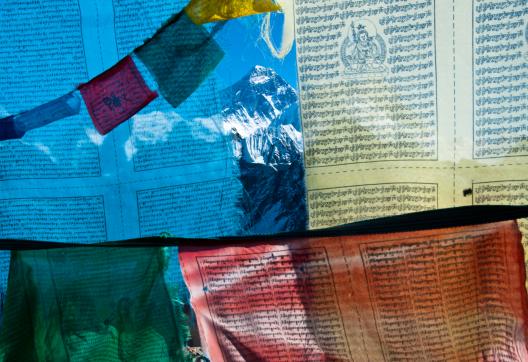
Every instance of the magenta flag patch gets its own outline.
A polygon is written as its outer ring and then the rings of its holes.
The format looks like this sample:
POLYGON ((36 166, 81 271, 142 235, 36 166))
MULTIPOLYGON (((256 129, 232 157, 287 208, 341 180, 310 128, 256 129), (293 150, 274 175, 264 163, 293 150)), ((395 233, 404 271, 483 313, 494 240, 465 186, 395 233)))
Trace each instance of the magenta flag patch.
POLYGON ((97 130, 102 134, 106 134, 122 123, 130 118, 151 102, 159 95, 147 86, 143 78, 131 57, 127 56, 113 67, 85 84, 81 85, 79 89, 86 104, 88 111, 97 130))

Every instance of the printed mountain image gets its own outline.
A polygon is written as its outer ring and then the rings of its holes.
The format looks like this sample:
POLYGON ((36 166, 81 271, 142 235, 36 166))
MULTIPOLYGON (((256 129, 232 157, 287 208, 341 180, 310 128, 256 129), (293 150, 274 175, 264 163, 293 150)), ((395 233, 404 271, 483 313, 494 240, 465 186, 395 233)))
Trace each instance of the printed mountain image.
POLYGON ((241 177, 245 192, 243 205, 249 217, 245 232, 249 234, 271 233, 302 230, 306 229, 307 217, 304 180, 303 149, 297 91, 271 69, 258 66, 234 85, 223 91, 225 98, 232 101, 222 109, 225 131, 230 130, 238 135, 235 145, 240 159, 241 177))

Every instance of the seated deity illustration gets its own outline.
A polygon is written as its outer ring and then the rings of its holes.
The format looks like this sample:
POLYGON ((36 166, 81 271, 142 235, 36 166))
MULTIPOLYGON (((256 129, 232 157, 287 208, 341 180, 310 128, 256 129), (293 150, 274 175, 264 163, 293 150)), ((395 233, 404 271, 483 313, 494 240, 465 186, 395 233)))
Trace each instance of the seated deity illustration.
POLYGON ((384 63, 387 55, 386 46, 382 36, 378 34, 376 27, 373 23, 367 20, 360 20, 357 25, 353 21, 350 27, 341 47, 341 56, 345 69, 345 74, 352 78, 359 78, 375 76, 382 76, 387 72, 387 68, 384 63))

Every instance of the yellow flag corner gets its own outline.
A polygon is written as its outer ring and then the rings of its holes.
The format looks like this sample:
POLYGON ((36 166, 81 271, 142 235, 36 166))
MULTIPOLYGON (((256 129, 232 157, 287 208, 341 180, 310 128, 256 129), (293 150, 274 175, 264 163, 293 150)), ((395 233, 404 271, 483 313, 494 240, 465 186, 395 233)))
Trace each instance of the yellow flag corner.
POLYGON ((281 7, 273 0, 191 0, 184 10, 194 23, 198 24, 202 24, 210 22, 221 21, 262 13, 280 11, 281 7))

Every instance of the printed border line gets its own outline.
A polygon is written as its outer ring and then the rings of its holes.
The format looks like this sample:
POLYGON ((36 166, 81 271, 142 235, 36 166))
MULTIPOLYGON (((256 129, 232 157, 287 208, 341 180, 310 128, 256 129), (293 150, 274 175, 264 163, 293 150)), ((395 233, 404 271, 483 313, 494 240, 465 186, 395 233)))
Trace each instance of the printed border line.
POLYGON ((523 179, 525 180, 504 180, 494 181, 476 182, 472 181, 472 191, 473 189, 472 196, 472 205, 477 206, 486 205, 484 204, 475 204, 474 201, 475 191, 474 193, 475 187, 476 185, 491 184, 497 184, 506 183, 511 182, 509 183, 520 182, 528 182, 528 179, 523 179))
MULTIPOLYGON (((199 273, 202 280, 202 285, 206 285, 202 272, 202 268, 200 264, 200 260, 205 260, 242 257, 246 256, 248 257, 260 255, 265 255, 273 253, 287 253, 296 252, 308 254, 318 250, 325 254, 325 261, 328 272, 329 271, 332 282, 334 308, 341 313, 341 309, 337 295, 337 291, 335 284, 334 275, 329 260, 328 251, 324 246, 320 246, 308 248, 290 248, 286 245, 277 244, 277 246, 282 247, 284 250, 272 250, 265 252, 258 252, 238 254, 208 255, 196 256, 195 258, 199 273)), ((342 314, 340 314, 339 319, 341 323, 342 332, 342 336, 348 350, 348 354, 349 358, 353 358, 351 352, 350 346, 342 314)), ((217 324, 214 318, 211 318, 218 344, 224 358, 227 361, 224 351, 224 346, 220 343, 220 339, 218 337, 217 324)), ((206 298, 206 303, 211 317, 213 316, 212 309, 216 312, 216 310, 210 302, 205 291, 204 295, 206 298)), ((269 285, 273 288, 271 284, 269 285)))
MULTIPOLYGON (((305 157, 305 170, 337 166, 353 165, 365 163, 388 162, 425 162, 429 161, 430 162, 439 161, 439 133, 438 110, 438 72, 437 51, 438 45, 436 35, 437 22, 436 11, 436 0, 432 0, 432 12, 431 12, 433 24, 433 38, 434 44, 433 49, 434 53, 433 57, 434 61, 435 81, 435 104, 436 144, 436 158, 418 159, 388 159, 369 161, 364 161, 340 163, 326 165, 312 166, 306 166, 306 156, 305 157)), ((299 69, 297 69, 299 86, 299 109, 302 116, 302 106, 301 95, 302 89, 300 79, 299 69)), ((307 137, 303 137, 303 141, 305 148, 304 154, 306 155, 306 145, 305 138, 307 137)), ((303 126, 303 134, 306 134, 301 115, 301 123, 303 126)), ((297 51, 297 61, 299 57, 299 51, 297 51)))
POLYGON ((150 237, 152 235, 145 235, 142 231, 142 218, 140 213, 141 209, 139 205, 139 198, 141 193, 147 193, 151 191, 165 190, 184 187, 187 186, 209 184, 213 184, 217 183, 222 184, 222 193, 220 203, 221 203, 220 207, 223 208, 223 190, 226 182, 238 180, 237 176, 232 176, 219 179, 211 180, 189 183, 185 183, 157 188, 153 188, 137 190, 135 191, 136 197, 136 210, 138 219, 138 229, 140 238, 150 237))
MULTIPOLYGON (((434 170, 449 170, 453 169, 453 166, 388 166, 390 167, 370 168, 366 168, 364 169, 360 168, 351 170, 333 171, 316 173, 312 173, 307 175, 309 177, 322 176, 326 175, 339 174, 359 172, 380 171, 386 170, 388 171, 404 169, 417 170, 425 169, 434 170)), ((486 164, 470 166, 463 166, 457 165, 454 167, 458 170, 467 169, 492 168, 497 168, 515 166, 528 166, 528 161, 523 163, 494 164, 486 164)))
POLYGON ((472 130, 473 128, 472 137, 472 156, 474 160, 502 159, 507 158, 515 158, 528 157, 528 150, 526 153, 517 155, 510 155, 487 157, 475 157, 475 136, 476 128, 475 130, 476 114, 476 108, 475 101, 476 103, 475 94, 475 59, 475 0, 472 0, 472 99, 473 115, 472 130))
MULTIPOLYGON (((371 284, 368 273, 366 271, 367 269, 364 258, 364 250, 371 245, 378 245, 385 246, 399 242, 399 244, 406 244, 414 240, 422 240, 429 236, 433 237, 433 242, 440 242, 448 240, 454 240, 458 239, 463 240, 467 240, 467 232, 455 232, 451 233, 448 233, 439 237, 436 235, 428 235, 420 237, 410 237, 388 240, 378 240, 373 242, 359 243, 359 248, 360 254, 365 270, 365 277, 370 300, 371 300, 371 307, 374 309, 375 301, 372 297, 371 290, 371 284)), ((496 232, 495 228, 489 227, 482 227, 472 232, 472 237, 476 239, 489 234, 486 232, 492 231, 496 232)), ((375 320, 376 329, 378 330, 379 318, 379 309, 376 305, 376 310, 373 310, 373 313, 375 320)), ((504 246, 504 234, 501 232, 501 245, 504 246)), ((386 343, 382 343, 381 342, 385 358, 385 351, 386 343)), ((510 280, 508 278, 508 284, 510 284, 510 280)), ((421 346, 425 348, 425 343, 421 346)), ((506 230, 500 230, 504 232, 506 230)), ((380 343, 382 340, 380 337, 380 343)))
POLYGON ((397 185, 425 185, 436 186, 436 209, 440 208, 439 207, 439 184, 437 183, 412 183, 401 182, 397 183, 386 183, 357 185, 349 186, 345 186, 325 188, 307 190, 307 193, 314 192, 330 190, 334 190, 346 188, 354 188, 368 186, 374 186, 397 185))
MULTIPOLYGON (((75 199, 100 199, 102 206, 102 214, 104 222, 104 230, 105 240, 99 240, 87 241, 81 244, 86 246, 90 245, 94 246, 93 242, 98 243, 108 241, 108 230, 106 209, 105 202, 105 198, 104 194, 98 194, 94 195, 71 196, 57 197, 30 197, 8 198, 4 198, 0 199, 0 202, 4 201, 23 200, 33 201, 36 200, 61 200, 70 199, 68 200, 75 199)), ((55 242, 59 244, 62 242, 55 242)), ((69 243, 68 241, 64 243, 69 243)))

